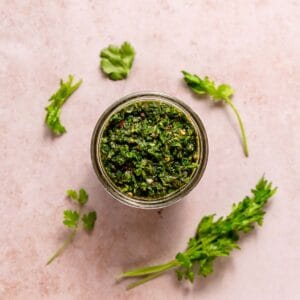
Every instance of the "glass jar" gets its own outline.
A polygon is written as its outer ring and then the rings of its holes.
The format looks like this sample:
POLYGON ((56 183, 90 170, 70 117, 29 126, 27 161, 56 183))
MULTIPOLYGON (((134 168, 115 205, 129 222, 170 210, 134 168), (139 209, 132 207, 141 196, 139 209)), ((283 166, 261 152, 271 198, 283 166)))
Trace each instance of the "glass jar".
POLYGON ((162 93, 156 92, 138 92, 123 97, 106 109, 98 121, 92 134, 91 147, 91 156, 93 167, 98 178, 103 185, 106 191, 115 199, 126 205, 133 207, 145 209, 157 209, 169 206, 177 202, 190 192, 197 184, 201 178, 206 167, 208 156, 208 142, 206 132, 202 122, 196 113, 188 106, 180 100, 162 93), (102 135, 111 116, 118 111, 131 104, 142 101, 156 101, 168 104, 174 106, 185 114, 194 127, 196 132, 198 147, 198 166, 194 171, 188 183, 172 193, 156 199, 150 199, 134 197, 130 197, 126 194, 119 191, 107 174, 101 160, 100 143, 102 135))

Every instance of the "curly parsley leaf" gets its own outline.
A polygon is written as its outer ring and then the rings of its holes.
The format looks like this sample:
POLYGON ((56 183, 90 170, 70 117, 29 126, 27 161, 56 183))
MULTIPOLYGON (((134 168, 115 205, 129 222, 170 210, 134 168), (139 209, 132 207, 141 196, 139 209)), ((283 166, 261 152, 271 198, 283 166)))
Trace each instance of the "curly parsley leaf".
POLYGON ((210 80, 208 77, 204 77, 202 80, 199 76, 191 74, 185 71, 181 71, 184 76, 184 80, 189 87, 196 93, 200 95, 209 95, 213 101, 217 102, 222 101, 226 103, 231 107, 235 114, 238 120, 239 125, 241 130, 243 148, 245 156, 248 157, 249 153, 245 131, 243 123, 239 113, 232 101, 230 97, 234 94, 234 90, 230 85, 224 84, 217 86, 214 81, 210 80))
POLYGON ((215 220, 215 215, 204 216, 199 223, 195 234, 189 241, 186 250, 177 254, 175 259, 161 265, 157 265, 128 271, 121 274, 120 278, 138 277, 142 278, 128 286, 129 289, 138 286, 159 276, 170 269, 176 269, 178 280, 186 279, 193 283, 196 268, 198 268, 198 274, 205 277, 213 272, 213 263, 218 257, 229 256, 232 250, 239 249, 237 242, 239 239, 239 233, 246 233, 252 230, 255 224, 262 225, 263 219, 265 213, 264 208, 270 198, 275 194, 277 189, 272 187, 272 183, 262 177, 252 191, 252 196, 247 196, 240 202, 232 206, 231 213, 226 217, 221 217, 215 220))
POLYGON ((96 212, 94 211, 90 212, 88 214, 84 214, 82 218, 83 225, 84 227, 87 231, 91 231, 94 227, 95 222, 97 218, 96 212))
POLYGON ((45 108, 47 112, 46 116, 45 121, 47 125, 52 131, 56 135, 60 135, 66 132, 65 127, 61 123, 60 119, 61 109, 64 104, 71 95, 78 89, 82 82, 82 79, 73 85, 73 81, 74 77, 73 75, 69 75, 68 79, 65 83, 62 79, 60 82, 60 88, 51 96, 49 100, 51 103, 45 108))
POLYGON ((68 197, 72 200, 76 202, 80 207, 79 211, 71 210, 65 210, 64 212, 63 223, 67 228, 71 229, 70 233, 66 239, 60 247, 51 257, 47 262, 46 266, 49 264, 62 253, 67 246, 72 242, 77 232, 81 227, 87 231, 91 231, 94 227, 95 222, 97 218, 96 212, 95 211, 87 213, 82 216, 81 213, 81 208, 87 203, 88 199, 88 193, 82 188, 77 192, 71 189, 66 192, 68 197))
POLYGON ((100 66, 102 71, 112 80, 120 80, 125 79, 128 75, 133 63, 135 54, 135 50, 128 42, 124 42, 120 47, 114 45, 110 45, 106 48, 102 50, 100 54, 101 60, 100 66))

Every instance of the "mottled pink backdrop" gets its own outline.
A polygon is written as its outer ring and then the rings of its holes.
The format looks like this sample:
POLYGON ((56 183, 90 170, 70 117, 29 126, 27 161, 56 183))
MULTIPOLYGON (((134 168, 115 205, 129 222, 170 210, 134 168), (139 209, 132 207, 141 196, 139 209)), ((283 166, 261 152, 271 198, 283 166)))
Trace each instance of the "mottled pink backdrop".
POLYGON ((300 4, 297 0, 170 1, 82 1, 22 1, 2 0, 0 6, 0 185, 1 189, 0 224, 0 299, 135 299, 139 299, 272 300, 300 300, 300 162, 299 158, 300 140, 300 58, 300 4), (192 107, 203 120, 209 137, 210 155, 207 169, 201 182, 182 202, 161 212, 136 210, 117 203, 104 192, 91 167, 89 146, 92 130, 103 110, 121 96, 139 90, 156 90, 178 96, 192 107), (227 214, 232 202, 240 200, 256 182, 263 173, 279 187, 278 193, 269 206, 264 225, 241 241, 241 251, 235 251, 230 258, 220 259, 216 264, 214 274, 206 279, 196 280, 194 286, 188 283, 178 284, 173 272, 129 292, 125 291, 126 282, 115 284, 115 276, 125 269, 164 262, 186 247, 186 240, 192 235, 201 216, 212 213, 227 214), (84 187, 90 192, 89 207, 96 209, 99 217, 95 230, 90 236, 84 233, 78 235, 72 245, 52 265, 44 267, 48 257, 60 244, 67 233, 62 224, 62 210, 73 207, 64 196, 65 189, 84 187), (211 77, 217 81, 230 83, 236 91, 234 100, 244 120, 249 141, 250 156, 247 160, 243 155, 236 119, 230 110, 198 98, 185 87, 180 73, 182 69, 211 77), (44 125, 45 107, 49 97, 57 88, 59 79, 71 73, 84 80, 83 84, 63 108, 62 121, 68 132, 61 137, 53 139, 44 125), (131 41, 137 53, 131 74, 127 80, 116 82, 106 79, 99 71, 99 51, 110 43, 119 44, 125 40, 131 41))

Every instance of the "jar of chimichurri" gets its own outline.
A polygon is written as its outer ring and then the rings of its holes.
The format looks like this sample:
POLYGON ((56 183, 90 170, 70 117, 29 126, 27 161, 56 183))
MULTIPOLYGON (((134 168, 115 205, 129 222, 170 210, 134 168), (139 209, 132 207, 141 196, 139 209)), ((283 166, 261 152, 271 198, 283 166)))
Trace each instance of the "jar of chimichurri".
POLYGON ((199 117, 194 111, 181 101, 173 97, 158 92, 140 92, 123 97, 108 108, 99 119, 94 130, 91 143, 91 156, 94 169, 99 179, 107 191, 112 197, 129 206, 148 209, 165 207, 177 202, 194 188, 201 178, 206 167, 208 155, 208 143, 205 129, 199 117))

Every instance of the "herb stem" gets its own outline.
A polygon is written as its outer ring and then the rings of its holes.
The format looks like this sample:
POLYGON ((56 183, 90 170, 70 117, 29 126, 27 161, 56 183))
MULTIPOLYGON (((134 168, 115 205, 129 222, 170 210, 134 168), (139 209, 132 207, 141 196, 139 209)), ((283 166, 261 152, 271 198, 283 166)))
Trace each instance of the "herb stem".
POLYGON ((239 113, 237 109, 231 100, 227 97, 225 100, 230 106, 234 112, 238 120, 241 131, 242 137, 242 142, 245 156, 248 157, 249 155, 248 147, 247 142, 246 134, 245 133, 245 129, 241 118, 239 113))
POLYGON ((177 260, 173 260, 165 264, 139 269, 132 270, 124 273, 118 278, 139 277, 145 276, 143 278, 132 283, 127 286, 127 290, 131 289, 151 280, 159 276, 165 272, 179 266, 180 265, 177 260))
POLYGON ((67 238, 61 246, 53 255, 47 262, 46 265, 48 265, 63 252, 66 247, 72 242, 74 238, 76 233, 76 229, 74 229, 74 231, 73 229, 67 238))
POLYGON ((165 272, 163 271, 159 272, 156 273, 152 274, 151 274, 145 277, 140 280, 136 281, 132 283, 127 286, 127 290, 129 290, 138 286, 155 278, 159 276, 165 272))
POLYGON ((165 271, 175 267, 179 265, 180 264, 176 261, 178 260, 173 260, 167 263, 155 266, 145 267, 147 268, 134 269, 123 273, 117 278, 125 278, 134 277, 143 276, 151 274, 165 271))

